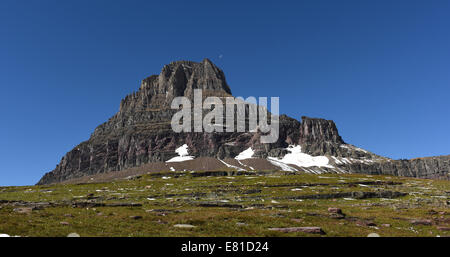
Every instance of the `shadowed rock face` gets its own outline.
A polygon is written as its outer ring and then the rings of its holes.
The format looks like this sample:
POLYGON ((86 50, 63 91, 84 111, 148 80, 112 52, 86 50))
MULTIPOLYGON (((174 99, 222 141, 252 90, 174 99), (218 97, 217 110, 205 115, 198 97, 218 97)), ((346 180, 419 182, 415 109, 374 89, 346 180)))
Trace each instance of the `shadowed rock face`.
POLYGON ((285 115, 280 116, 280 133, 278 141, 272 144, 262 144, 259 140, 261 133, 173 133, 170 124, 172 116, 177 111, 169 108, 174 97, 185 96, 192 98, 194 89, 202 89, 204 97, 209 96, 226 97, 231 96, 231 91, 226 81, 224 73, 207 58, 201 62, 179 61, 164 66, 160 74, 151 76, 143 80, 138 91, 127 96, 121 101, 119 111, 106 122, 97 127, 88 140, 81 143, 65 155, 53 171, 46 173, 37 184, 45 184, 59 182, 79 177, 112 171, 117 171, 140 166, 147 163, 165 161, 176 156, 175 149, 184 144, 189 145, 189 154, 196 157, 233 158, 250 146, 255 152, 254 157, 276 157, 285 156, 287 145, 302 145, 302 151, 314 156, 323 155, 339 157, 358 158, 373 160, 370 165, 357 163, 337 165, 342 169, 358 173, 387 174, 431 178, 442 178, 449 174, 449 156, 433 159, 420 159, 409 161, 396 161, 388 162, 387 159, 346 144, 339 135, 335 123, 330 120, 303 117, 301 122, 285 115))

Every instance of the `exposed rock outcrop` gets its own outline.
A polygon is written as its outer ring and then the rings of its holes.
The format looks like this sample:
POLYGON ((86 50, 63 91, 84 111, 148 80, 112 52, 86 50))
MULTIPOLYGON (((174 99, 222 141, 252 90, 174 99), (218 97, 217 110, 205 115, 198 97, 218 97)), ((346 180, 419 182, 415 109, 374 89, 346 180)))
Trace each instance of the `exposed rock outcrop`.
POLYGON ((369 164, 361 163, 354 163, 345 165, 345 167, 349 172, 356 173, 365 173, 377 175, 385 174, 390 175, 422 178, 435 179, 441 179, 450 180, 450 155, 446 156, 431 157, 425 158, 420 158, 409 160, 388 160, 369 164))

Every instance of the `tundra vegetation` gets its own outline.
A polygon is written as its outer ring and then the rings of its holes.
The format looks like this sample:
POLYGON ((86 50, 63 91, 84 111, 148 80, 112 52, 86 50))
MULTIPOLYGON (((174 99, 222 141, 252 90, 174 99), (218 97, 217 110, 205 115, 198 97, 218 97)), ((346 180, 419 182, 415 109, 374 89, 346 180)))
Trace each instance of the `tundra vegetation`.
POLYGON ((419 236, 433 237, 450 235, 450 181, 356 174, 291 174, 284 172, 260 173, 197 172, 188 171, 153 173, 105 182, 95 182, 76 184, 58 184, 39 186, 0 187, 0 234, 25 237, 44 236, 65 236, 74 233, 84 236, 138 236, 314 236, 353 236, 364 237, 374 233, 383 237, 390 236, 414 237, 419 236))

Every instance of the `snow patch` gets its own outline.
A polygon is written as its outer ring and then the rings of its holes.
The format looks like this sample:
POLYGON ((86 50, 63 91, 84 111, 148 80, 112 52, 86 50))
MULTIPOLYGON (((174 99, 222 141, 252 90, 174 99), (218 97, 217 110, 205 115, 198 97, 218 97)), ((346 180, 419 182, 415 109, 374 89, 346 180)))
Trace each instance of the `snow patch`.
POLYGON ((245 167, 249 167, 252 171, 253 170, 255 169, 251 166, 243 164, 240 160, 237 160, 239 164, 245 167))
POLYGON ((297 146, 291 145, 285 150, 287 150, 291 153, 286 154, 282 159, 275 158, 273 157, 269 157, 269 161, 277 161, 286 164, 292 164, 301 167, 321 167, 334 168, 333 166, 329 165, 329 159, 325 156, 312 156, 301 152, 301 146, 297 146))
POLYGON ((252 158, 252 157, 254 154, 254 152, 250 146, 249 148, 240 153, 239 155, 234 158, 237 160, 241 160, 248 159, 252 158))
POLYGON ((229 164, 222 160, 218 159, 218 160, 227 166, 227 167, 235 169, 239 171, 244 171, 246 170, 239 167, 229 164))
POLYGON ((272 157, 268 157, 268 161, 274 165, 279 167, 284 171, 290 171, 292 172, 297 171, 296 169, 280 161, 276 158, 272 157))
POLYGON ((370 153, 369 152, 361 148, 351 145, 350 145, 343 144, 339 146, 342 148, 344 148, 353 150, 362 152, 366 153, 370 153))
POLYGON ((176 154, 177 152, 179 156, 174 157, 167 161, 165 162, 181 162, 189 160, 193 160, 194 158, 194 156, 189 156, 188 153, 188 146, 189 145, 185 144, 175 150, 176 154))
POLYGON ((343 162, 342 162, 337 158, 333 156, 332 157, 334 160, 336 164, 343 164, 343 162))

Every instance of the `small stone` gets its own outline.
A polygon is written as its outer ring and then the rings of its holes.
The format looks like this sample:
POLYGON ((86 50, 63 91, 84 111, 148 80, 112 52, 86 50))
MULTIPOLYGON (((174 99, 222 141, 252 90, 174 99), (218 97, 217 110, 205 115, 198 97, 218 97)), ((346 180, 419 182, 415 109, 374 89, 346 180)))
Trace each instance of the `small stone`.
POLYGON ((75 217, 71 214, 64 214, 65 217, 75 217))
POLYGON ((391 224, 383 224, 380 226, 387 227, 389 227, 387 228, 391 227, 391 224))
POLYGON ((130 218, 136 220, 144 218, 141 216, 130 216, 130 218))
POLYGON ((20 207, 22 208, 17 208, 13 209, 13 211, 19 213, 23 213, 27 214, 32 212, 33 210, 33 208, 31 207, 20 207))
POLYGON ((438 226, 437 229, 441 231, 450 231, 450 227, 446 227, 438 226))
POLYGON ((430 220, 411 220, 411 224, 414 225, 428 225, 426 226, 432 225, 432 221, 430 220))
POLYGON ((303 222, 303 219, 298 219, 294 218, 290 220, 292 220, 292 221, 300 223, 303 222))
POLYGON ((80 237, 80 235, 76 233, 71 233, 66 236, 68 237, 80 237))
POLYGON ((145 189, 151 189, 151 187, 152 186, 149 185, 145 186, 145 189))
POLYGON ((375 226, 377 225, 373 222, 364 220, 360 220, 356 221, 356 224, 360 226, 375 226))
POLYGON ((345 217, 345 215, 343 214, 335 213, 331 213, 330 216, 330 218, 337 219, 344 219, 345 217))
POLYGON ((247 224, 246 223, 238 222, 235 224, 238 226, 247 226, 247 224))
POLYGON ((124 179, 129 180, 137 180, 143 177, 139 175, 131 175, 133 176, 129 176, 124 179))
POLYGON ((70 225, 70 223, 68 222, 63 221, 59 223, 62 225, 70 225))
POLYGON ((269 228, 269 230, 274 231, 289 233, 292 232, 300 232, 316 234, 325 234, 325 232, 319 227, 289 227, 287 228, 269 228))
POLYGON ((174 227, 179 228, 195 228, 196 226, 188 224, 175 224, 174 227))
POLYGON ((367 237, 380 237, 380 235, 376 233, 370 233, 370 235, 369 233, 367 237))
POLYGON ((328 207, 328 212, 330 213, 343 214, 342 210, 340 208, 330 207, 329 209, 328 207))

